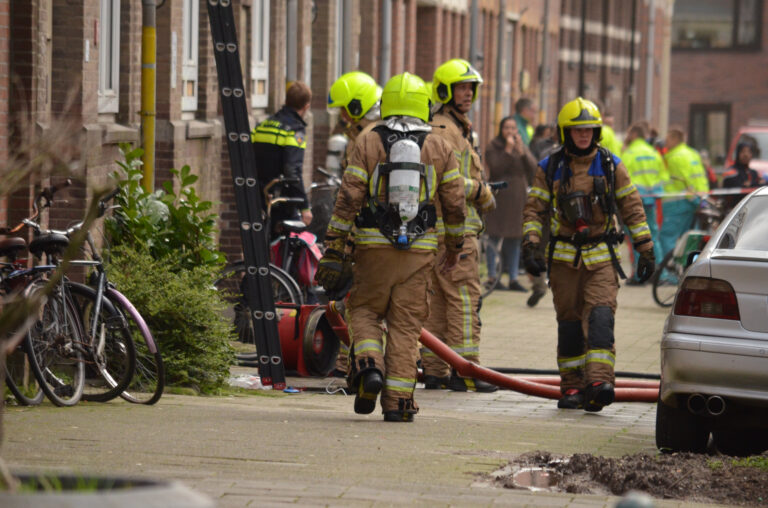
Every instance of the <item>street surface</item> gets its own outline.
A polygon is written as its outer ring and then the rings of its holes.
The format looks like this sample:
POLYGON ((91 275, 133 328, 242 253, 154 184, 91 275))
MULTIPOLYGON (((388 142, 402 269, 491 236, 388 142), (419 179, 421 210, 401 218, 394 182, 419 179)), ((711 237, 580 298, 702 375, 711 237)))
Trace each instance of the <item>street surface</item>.
MULTIPOLYGON (((5 416, 6 438, 2 452, 13 470, 79 471, 108 475, 120 474, 181 480, 188 486, 215 499, 220 507, 297 505, 304 506, 383 506, 404 504, 426 506, 517 506, 612 507, 618 497, 523 491, 489 487, 479 478, 504 466, 511 455, 539 449, 564 454, 584 452, 612 457, 639 452, 654 454, 655 405, 647 403, 616 403, 599 413, 557 410, 555 401, 531 397, 508 391, 486 394, 417 390, 415 398, 422 409, 412 424, 384 423, 379 412, 365 416, 353 414, 352 397, 324 392, 329 383, 339 387, 339 380, 289 378, 289 385, 308 388, 299 395, 259 391, 250 396, 202 397, 166 394, 156 407, 136 406, 119 400, 104 404, 83 402, 72 408, 55 408, 46 402, 41 408, 9 408, 5 416)), ((532 309, 525 305, 528 294, 496 290, 485 303, 481 314, 484 324, 480 358, 486 366, 555 369, 556 326, 550 294, 532 309)), ((659 373, 659 338, 667 311, 654 305, 649 287, 623 287, 620 291, 616 329, 617 371, 659 373)), ((661 507, 691 505, 667 500, 655 503, 661 507)), ((251 373, 254 369, 234 368, 233 373, 251 373)))

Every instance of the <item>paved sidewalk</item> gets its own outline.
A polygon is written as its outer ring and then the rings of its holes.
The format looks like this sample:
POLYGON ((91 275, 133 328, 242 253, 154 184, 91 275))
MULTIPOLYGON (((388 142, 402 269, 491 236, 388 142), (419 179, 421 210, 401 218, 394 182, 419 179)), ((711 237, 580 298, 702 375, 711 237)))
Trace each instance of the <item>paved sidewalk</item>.
MULTIPOLYGON (((69 409, 56 408, 47 403, 37 408, 9 408, 5 416, 6 441, 1 452, 12 468, 135 475, 179 480, 215 499, 220 507, 296 505, 305 506, 377 506, 400 505, 439 506, 529 506, 612 507, 618 498, 606 495, 578 495, 493 488, 482 482, 480 476, 501 468, 512 455, 537 449, 566 454, 584 452, 613 456, 639 452, 654 454, 655 405, 646 403, 617 403, 598 413, 556 410, 555 402, 508 391, 485 394, 416 390, 421 410, 413 424, 384 423, 379 412, 366 416, 353 414, 351 397, 326 394, 324 388, 334 380, 290 378, 288 383, 308 389, 298 394, 263 392, 234 397, 196 397, 167 395, 154 407, 134 406, 118 400, 106 404, 82 403, 69 409)), ((487 300, 481 313, 484 323, 481 359, 488 366, 554 369, 556 340, 554 314, 549 295, 533 310, 525 306, 527 294, 497 291, 487 300)), ((620 308, 617 318, 617 370, 656 373, 659 368, 659 340, 666 312, 653 304, 649 288, 627 287, 620 290, 620 308)), ((656 507, 684 506, 680 502, 658 501, 656 507)), ((254 372, 240 367, 236 372, 254 372)))

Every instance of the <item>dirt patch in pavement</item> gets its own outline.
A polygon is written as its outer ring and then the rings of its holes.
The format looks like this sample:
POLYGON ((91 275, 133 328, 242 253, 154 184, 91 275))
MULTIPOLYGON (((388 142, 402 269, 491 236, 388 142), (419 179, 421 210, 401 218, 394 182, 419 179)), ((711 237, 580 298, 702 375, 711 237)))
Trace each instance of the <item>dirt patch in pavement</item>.
POLYGON ((524 484, 533 485, 533 489, 584 494, 613 495, 622 496, 635 490, 656 498, 685 500, 690 502, 715 503, 744 506, 768 506, 768 456, 764 455, 750 458, 740 458, 684 453, 654 455, 637 454, 614 458, 580 454, 564 456, 541 451, 535 451, 516 456, 505 468, 490 475, 490 480, 494 485, 509 488, 528 488, 524 484))

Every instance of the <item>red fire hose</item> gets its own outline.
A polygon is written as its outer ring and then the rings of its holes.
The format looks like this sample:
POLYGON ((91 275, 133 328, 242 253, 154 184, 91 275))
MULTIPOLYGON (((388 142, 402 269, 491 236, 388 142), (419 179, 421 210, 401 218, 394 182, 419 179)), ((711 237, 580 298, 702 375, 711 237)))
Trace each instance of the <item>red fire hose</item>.
MULTIPOLYGON (((559 385, 559 378, 547 377, 549 378, 512 377, 478 365, 462 357, 428 331, 422 328, 421 332, 420 341, 440 358, 450 364, 461 376, 483 380, 494 385, 529 395, 558 400, 561 396, 559 385)), ((652 381, 630 380, 619 379, 615 390, 617 402, 656 402, 659 391, 659 383, 652 381)), ((326 316, 335 330, 346 329, 343 317, 343 302, 330 302, 326 316)), ((349 339, 348 334, 339 338, 347 343, 349 339)))

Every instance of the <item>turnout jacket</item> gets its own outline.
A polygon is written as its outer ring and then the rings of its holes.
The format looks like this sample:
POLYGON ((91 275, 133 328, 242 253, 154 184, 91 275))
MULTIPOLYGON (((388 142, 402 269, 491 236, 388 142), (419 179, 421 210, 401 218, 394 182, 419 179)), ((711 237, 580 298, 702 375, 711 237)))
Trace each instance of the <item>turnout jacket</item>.
POLYGON ((357 138, 361 135, 373 129, 377 125, 377 121, 369 120, 363 117, 360 121, 351 124, 344 130, 344 134, 349 140, 346 146, 345 155, 342 161, 342 169, 346 168, 357 138))
POLYGON ((306 123, 294 109, 284 106, 280 110, 252 129, 251 135, 256 163, 257 177, 262 187, 274 179, 283 175, 287 178, 298 179, 297 183, 286 184, 286 190, 283 194, 284 197, 298 197, 303 199, 302 211, 310 208, 303 183, 302 170, 306 145, 305 134, 306 123))
MULTIPOLYGON (((447 104, 440 109, 431 122, 433 133, 447 141, 457 159, 460 173, 463 179, 464 191, 467 207, 466 219, 464 223, 465 235, 477 235, 483 230, 484 225, 476 204, 479 197, 484 178, 483 166, 479 155, 473 147, 471 124, 465 115, 458 111, 453 105, 447 104)), ((438 219, 438 230, 441 230, 441 224, 438 219)))
MULTIPOLYGON (((421 150, 421 162, 427 166, 426 179, 429 183, 430 195, 426 197, 424 181, 420 185, 420 200, 435 204, 438 220, 442 218, 445 224, 445 243, 448 250, 458 251, 463 243, 465 215, 466 211, 463 180, 460 175, 454 155, 448 144, 439 137, 431 133, 425 137, 421 150)), ((328 236, 348 235, 352 230, 355 218, 364 206, 368 206, 370 196, 376 192, 374 188, 376 182, 373 176, 378 164, 387 162, 387 155, 378 132, 370 131, 360 135, 354 145, 344 174, 328 229, 328 236)), ((355 248, 394 248, 388 239, 375 227, 355 227, 355 248)), ((412 244, 411 249, 420 252, 437 250, 438 232, 433 228, 412 244)), ((378 191, 378 200, 384 204, 385 184, 378 191)))
MULTIPOLYGON (((611 228, 619 229, 613 216, 607 216, 602 207, 594 198, 594 177, 605 177, 602 162, 602 155, 596 149, 587 156, 573 156, 566 154, 561 164, 556 165, 551 178, 551 187, 547 180, 547 168, 552 155, 539 162, 523 214, 523 234, 532 244, 541 242, 542 222, 549 214, 551 233, 550 243, 555 241, 552 261, 573 265, 576 259, 576 267, 583 265, 590 271, 612 263, 609 247, 603 236, 611 228), (589 222, 589 240, 581 246, 580 256, 577 257, 578 246, 566 239, 572 238, 577 231, 575 225, 567 221, 558 202, 559 195, 580 191, 590 195, 592 218, 589 222), (567 189, 560 188, 567 173, 567 189)), ((627 169, 618 157, 607 152, 613 159, 615 167, 615 185, 613 192, 615 203, 615 211, 629 230, 637 251, 642 252, 652 249, 653 244, 640 196, 635 186, 630 179, 627 169)), ((606 192, 606 199, 612 198, 609 188, 606 192)), ((614 250, 618 260, 619 253, 614 245, 614 250)))

